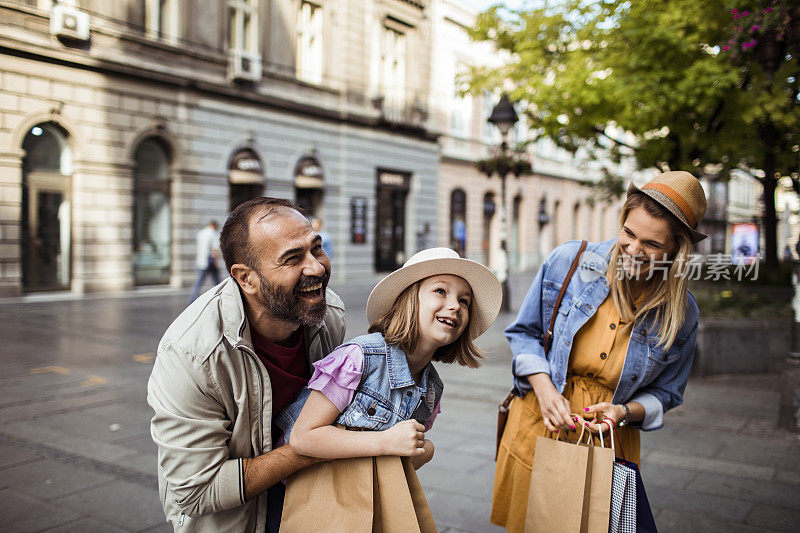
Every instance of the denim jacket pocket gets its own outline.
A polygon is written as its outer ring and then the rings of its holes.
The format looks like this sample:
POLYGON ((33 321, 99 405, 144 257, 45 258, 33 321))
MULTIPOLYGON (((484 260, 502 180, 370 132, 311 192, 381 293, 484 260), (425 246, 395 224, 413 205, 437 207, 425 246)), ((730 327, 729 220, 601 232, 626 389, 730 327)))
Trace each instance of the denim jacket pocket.
POLYGON ((386 429, 388 424, 393 416, 392 410, 386 407, 385 402, 363 391, 356 391, 352 405, 356 409, 349 420, 343 422, 347 425, 366 429, 381 430, 386 429))

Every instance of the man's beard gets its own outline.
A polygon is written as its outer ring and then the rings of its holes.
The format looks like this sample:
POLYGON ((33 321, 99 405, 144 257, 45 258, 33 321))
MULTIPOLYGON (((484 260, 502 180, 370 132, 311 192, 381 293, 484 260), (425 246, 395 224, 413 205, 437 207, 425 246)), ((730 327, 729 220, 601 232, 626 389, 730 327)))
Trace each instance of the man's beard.
POLYGON ((259 273, 262 303, 269 314, 278 319, 291 323, 307 326, 318 326, 324 318, 327 309, 325 293, 330 274, 327 270, 323 276, 303 276, 290 291, 272 283, 259 273), (308 305, 303 302, 300 294, 300 290, 319 283, 322 283, 322 301, 314 305, 308 305))

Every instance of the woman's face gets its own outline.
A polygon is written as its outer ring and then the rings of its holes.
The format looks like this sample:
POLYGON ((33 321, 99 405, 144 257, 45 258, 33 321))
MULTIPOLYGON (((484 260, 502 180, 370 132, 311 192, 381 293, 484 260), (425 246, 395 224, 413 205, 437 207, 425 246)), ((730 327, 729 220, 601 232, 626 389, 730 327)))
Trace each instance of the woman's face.
MULTIPOLYGON (((666 262, 675 249, 673 234, 667 220, 650 215, 642 205, 631 209, 622 227, 618 238, 621 254, 622 266, 629 277, 642 280, 648 279, 651 271, 654 267, 665 273, 670 263, 666 262)), ((657 276, 660 272, 653 270, 653 276, 657 276)))
POLYGON ((472 292, 470 286, 463 278, 453 275, 437 275, 424 279, 421 283, 419 289, 419 318, 421 343, 429 349, 433 349, 450 344, 456 340, 466 328, 469 321, 469 307, 472 297, 472 292))

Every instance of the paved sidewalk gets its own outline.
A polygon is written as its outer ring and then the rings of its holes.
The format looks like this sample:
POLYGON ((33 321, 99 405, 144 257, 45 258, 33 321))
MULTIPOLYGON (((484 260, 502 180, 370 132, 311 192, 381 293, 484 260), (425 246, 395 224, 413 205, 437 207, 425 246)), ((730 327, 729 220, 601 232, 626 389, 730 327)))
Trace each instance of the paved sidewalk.
MULTIPOLYGON (((149 437, 150 410, 145 401, 145 387, 157 341, 171 319, 182 310, 187 292, 147 292, 114 297, 31 299, 0 304, 0 524, 8 531, 168 531, 159 505, 155 477, 155 447, 149 437)), ((723 376, 689 382, 685 405, 667 414, 663 430, 643 434, 643 476, 660 531, 796 531, 800 518, 800 439, 775 429, 778 403, 777 376, 723 376)), ((493 472, 494 429, 497 403, 507 393, 511 356, 501 331, 513 316, 503 315, 479 343, 489 357, 479 370, 439 365, 446 387, 443 411, 429 435, 436 445, 436 458, 419 473, 441 532, 501 532, 488 523, 493 472)), ((363 308, 369 286, 350 286, 339 289, 348 306, 348 337, 364 332, 363 308)), ((513 304, 519 304, 530 276, 512 278, 513 304)))

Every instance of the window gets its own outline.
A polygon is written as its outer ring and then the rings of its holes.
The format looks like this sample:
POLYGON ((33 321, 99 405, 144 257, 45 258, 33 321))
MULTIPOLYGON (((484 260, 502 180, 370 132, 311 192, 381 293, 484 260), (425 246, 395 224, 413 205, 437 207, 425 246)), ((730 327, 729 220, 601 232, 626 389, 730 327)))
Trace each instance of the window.
POLYGON ((177 42, 178 32, 178 0, 145 0, 145 30, 147 35, 153 38, 170 42, 177 42))
POLYGON ((135 153, 134 190, 134 210, 133 214, 134 238, 133 244, 134 252, 134 280, 137 285, 148 284, 168 283, 171 263, 171 225, 169 159, 166 149, 157 138, 148 138, 141 143, 135 153))
POLYGON ((473 116, 473 104, 471 95, 467 94, 462 95, 461 92, 464 88, 459 81, 459 74, 467 69, 464 65, 458 64, 454 70, 453 86, 451 107, 450 128, 452 135, 460 137, 469 137, 471 133, 470 128, 473 116))
POLYGON ((391 28, 383 27, 382 36, 380 66, 380 86, 381 94, 384 98, 384 113, 390 115, 394 112, 400 116, 405 105, 406 69, 406 34, 391 28))
POLYGON ((251 54, 257 54, 259 49, 258 28, 258 0, 228 0, 229 26, 229 49, 233 51, 247 52, 251 54))
POLYGON ((483 108, 482 121, 484 125, 484 142, 495 145, 501 143, 501 136, 498 128, 487 121, 491 115, 494 107, 499 101, 491 92, 486 91, 483 95, 483 108))
POLYGON ((297 28, 297 77, 302 80, 311 83, 319 84, 322 80, 323 62, 323 13, 321 7, 310 2, 302 1, 298 15, 297 28))
POLYGON ((465 257, 466 253, 466 193, 461 189, 456 189, 451 192, 450 211, 450 247, 461 255, 460 256, 465 257))

